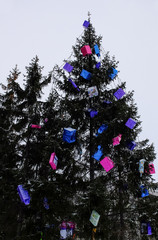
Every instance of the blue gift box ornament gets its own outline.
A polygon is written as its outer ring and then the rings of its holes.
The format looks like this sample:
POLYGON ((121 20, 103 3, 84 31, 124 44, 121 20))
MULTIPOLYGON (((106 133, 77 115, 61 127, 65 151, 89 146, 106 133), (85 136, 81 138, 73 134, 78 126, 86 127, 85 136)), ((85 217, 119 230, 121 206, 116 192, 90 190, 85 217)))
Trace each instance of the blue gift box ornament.
POLYGON ((21 200, 25 205, 29 205, 30 203, 30 197, 27 190, 24 189, 22 185, 18 185, 17 190, 19 194, 21 200))
POLYGON ((119 72, 114 68, 112 66, 112 68, 108 70, 108 76, 112 81, 117 74, 119 72))
POLYGON ((131 150, 133 150, 135 148, 137 144, 133 141, 129 141, 131 140, 127 141, 127 148, 131 150))
POLYGON ((141 190, 141 197, 143 198, 144 197, 149 196, 149 192, 148 191, 145 187, 146 186, 142 185, 140 186, 141 190))
POLYGON ((90 108, 90 110, 89 108, 86 114, 92 118, 93 118, 98 115, 98 111, 95 110, 90 108))
POLYGON ((152 235, 152 231, 150 223, 145 221, 142 221, 141 224, 141 234, 150 235, 152 235))
POLYGON ((63 139, 63 141, 70 143, 77 141, 76 140, 76 129, 74 129, 70 127, 66 128, 64 128, 63 139))
POLYGON ((96 45, 98 44, 94 45, 95 54, 99 57, 100 57, 100 51, 98 45, 96 45))
POLYGON ((103 133, 103 131, 107 130, 108 126, 107 124, 102 124, 99 128, 96 135, 97 136, 102 133, 103 133))
POLYGON ((96 151, 92 157, 98 161, 99 161, 101 157, 103 154, 102 150, 100 145, 98 145, 98 150, 96 151))
POLYGON ((83 24, 84 27, 87 28, 88 28, 89 24, 90 24, 88 20, 87 22, 86 19, 83 24))
POLYGON ((91 73, 83 69, 80 75, 82 77, 87 80, 90 80, 92 75, 91 73))
POLYGON ((43 204, 46 210, 47 209, 48 211, 49 208, 48 199, 45 197, 44 196, 43 204))

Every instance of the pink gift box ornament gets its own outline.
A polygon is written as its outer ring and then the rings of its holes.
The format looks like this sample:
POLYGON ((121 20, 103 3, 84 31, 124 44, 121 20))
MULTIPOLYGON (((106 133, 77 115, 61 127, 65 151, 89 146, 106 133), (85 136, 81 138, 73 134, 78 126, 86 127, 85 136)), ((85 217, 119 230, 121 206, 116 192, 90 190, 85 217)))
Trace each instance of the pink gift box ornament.
POLYGON ((39 125, 31 124, 30 127, 32 128, 36 128, 40 129, 42 127, 39 125))
POLYGON ((100 161, 100 163, 106 171, 107 172, 111 170, 114 166, 115 165, 111 159, 108 157, 106 157, 100 161))
POLYGON ((151 174, 155 174, 155 170, 154 165, 152 162, 150 165, 149 163, 149 173, 151 174))
POLYGON ((54 168, 54 171, 57 167, 58 159, 54 151, 51 155, 49 162, 53 170, 54 168))
POLYGON ((118 136, 112 139, 113 143, 113 146, 118 145, 119 145, 121 140, 122 134, 119 134, 118 136))
POLYGON ((90 55, 92 54, 92 52, 89 45, 86 45, 81 48, 81 53, 82 51, 83 56, 90 55))

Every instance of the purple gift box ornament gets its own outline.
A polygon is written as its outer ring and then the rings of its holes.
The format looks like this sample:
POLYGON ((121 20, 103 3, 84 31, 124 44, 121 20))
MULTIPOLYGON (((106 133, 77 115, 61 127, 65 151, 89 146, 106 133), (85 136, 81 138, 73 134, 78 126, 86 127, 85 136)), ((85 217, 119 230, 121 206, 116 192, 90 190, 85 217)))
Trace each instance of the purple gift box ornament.
POLYGON ((98 112, 95 110, 90 108, 90 110, 89 108, 86 114, 92 118, 93 118, 98 115, 98 112))
POLYGON ((128 140, 127 143, 127 148, 131 150, 133 150, 136 146, 137 144, 133 141, 128 140))
POLYGON ((87 28, 88 28, 88 27, 90 23, 89 22, 85 20, 83 24, 84 27, 87 28))
POLYGON ((114 95, 118 100, 123 96, 124 96, 125 93, 121 88, 117 90, 114 94, 114 95))
POLYGON ((71 72, 73 70, 73 66, 72 66, 68 63, 66 63, 63 68, 64 69, 68 72, 71 72))
POLYGON ((97 63, 96 64, 96 68, 99 69, 101 65, 101 63, 99 62, 97 63))
POLYGON ((137 122, 135 121, 131 118, 129 118, 125 124, 128 128, 133 129, 137 122))
POLYGON ((70 79, 69 80, 69 81, 79 92, 80 90, 74 82, 70 79))
POLYGON ((24 189, 22 185, 18 185, 17 191, 18 191, 21 201, 26 205, 29 205, 30 203, 30 197, 27 190, 24 189))

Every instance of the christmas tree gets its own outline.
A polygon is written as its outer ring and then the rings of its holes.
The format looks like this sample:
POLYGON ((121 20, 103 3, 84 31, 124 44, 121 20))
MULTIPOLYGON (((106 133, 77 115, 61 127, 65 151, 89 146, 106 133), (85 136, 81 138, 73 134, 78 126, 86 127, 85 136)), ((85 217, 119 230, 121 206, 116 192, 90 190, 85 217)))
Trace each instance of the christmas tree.
POLYGON ((1 203, 2 215, 0 219, 2 226, 1 235, 7 239, 96 239, 142 239, 146 239, 149 234, 149 222, 153 234, 156 238, 157 224, 157 217, 155 196, 149 194, 149 190, 156 188, 152 181, 152 169, 151 165, 155 158, 154 147, 148 140, 140 141, 138 137, 141 131, 141 123, 133 97, 133 92, 127 91, 125 82, 120 81, 117 61, 106 53, 101 45, 102 37, 97 36, 89 18, 84 24, 84 32, 77 40, 70 58, 64 61, 63 66, 55 66, 48 76, 44 78, 37 56, 33 59, 26 71, 24 78, 25 85, 23 89, 17 82, 20 73, 16 67, 8 78, 8 86, 2 86, 5 91, 1 96, 1 133, 2 137, 1 146, 1 190, 2 194, 1 203), (49 84, 52 78, 53 84, 49 97, 45 100, 41 100, 43 88, 49 84), (8 222, 11 213, 13 221, 8 222), (17 220, 19 224, 14 224, 17 220))

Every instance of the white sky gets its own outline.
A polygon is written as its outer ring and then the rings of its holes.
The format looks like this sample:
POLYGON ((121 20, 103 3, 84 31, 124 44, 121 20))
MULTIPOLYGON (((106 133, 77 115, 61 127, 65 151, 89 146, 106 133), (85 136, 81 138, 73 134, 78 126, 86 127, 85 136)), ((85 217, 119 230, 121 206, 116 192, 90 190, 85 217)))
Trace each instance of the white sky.
MULTIPOLYGON (((127 91, 135 90, 134 98, 138 108, 138 112, 141 117, 142 123, 142 133, 140 139, 149 138, 150 142, 153 143, 158 154, 157 132, 158 115, 157 110, 157 92, 158 88, 157 77, 158 39, 158 0, 79 0, 81 1, 70 0, 0 0, 0 21, 1 25, 0 50, 0 60, 1 64, 0 81, 5 84, 10 70, 17 64, 20 71, 25 74, 25 66, 28 66, 32 58, 38 55, 40 61, 40 65, 44 66, 44 75, 53 69, 54 64, 62 65, 64 59, 68 58, 72 51, 72 47, 83 30, 82 24, 87 18, 88 10, 92 14, 91 19, 97 34, 103 36, 102 46, 106 51, 110 51, 111 56, 115 55, 116 59, 120 62, 118 69, 120 71, 119 78, 127 83, 127 91)), ((157 174, 154 175, 158 182, 158 158, 154 163, 156 167, 157 174)))

